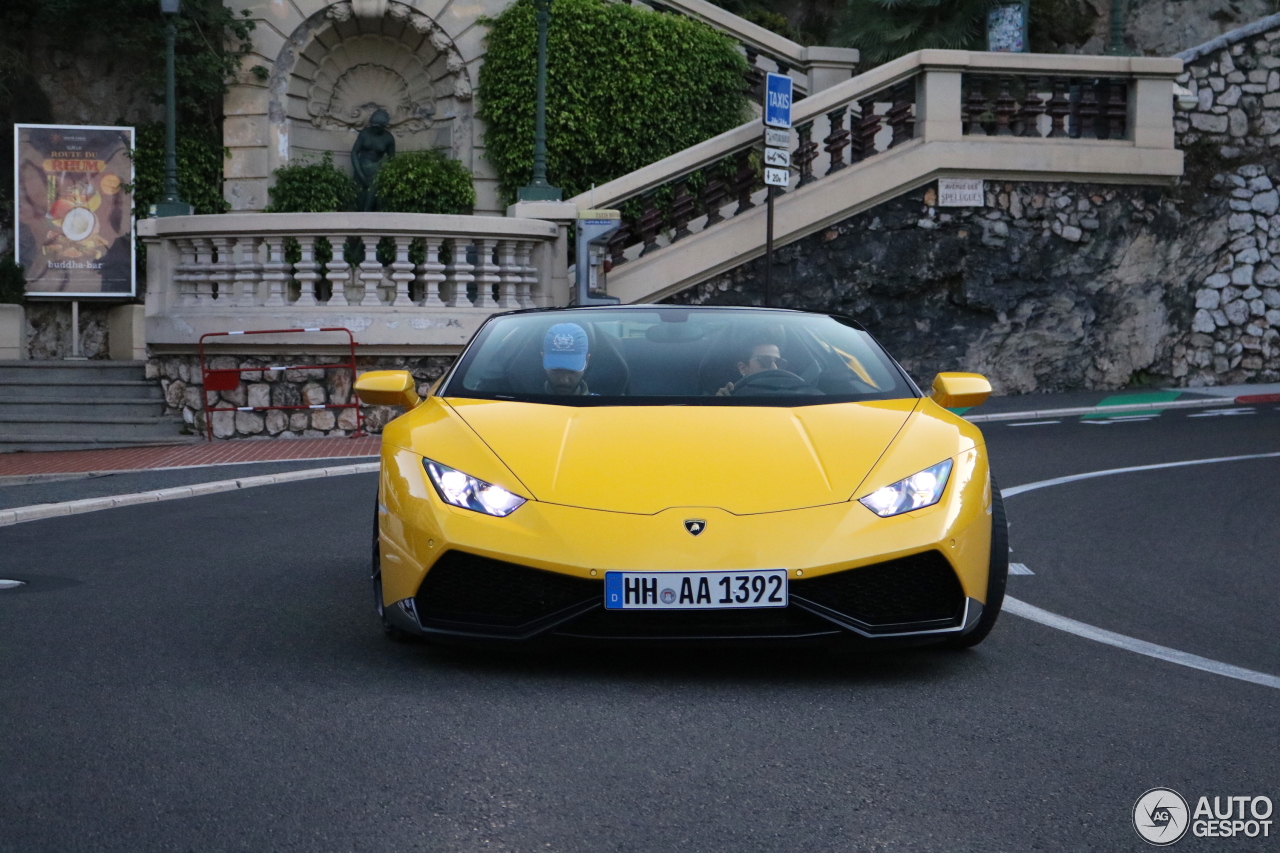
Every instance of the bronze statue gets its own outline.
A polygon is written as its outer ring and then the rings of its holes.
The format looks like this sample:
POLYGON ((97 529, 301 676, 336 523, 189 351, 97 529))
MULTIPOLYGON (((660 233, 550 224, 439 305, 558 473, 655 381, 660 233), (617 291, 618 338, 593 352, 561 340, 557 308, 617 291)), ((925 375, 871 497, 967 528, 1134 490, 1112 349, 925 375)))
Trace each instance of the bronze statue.
POLYGON ((370 118, 369 123, 358 135, 351 152, 351 158, 355 179, 362 188, 356 204, 360 211, 375 211, 379 205, 374 188, 374 179, 383 160, 395 154, 395 138, 387 128, 390 118, 387 112, 380 108, 375 111, 370 118))

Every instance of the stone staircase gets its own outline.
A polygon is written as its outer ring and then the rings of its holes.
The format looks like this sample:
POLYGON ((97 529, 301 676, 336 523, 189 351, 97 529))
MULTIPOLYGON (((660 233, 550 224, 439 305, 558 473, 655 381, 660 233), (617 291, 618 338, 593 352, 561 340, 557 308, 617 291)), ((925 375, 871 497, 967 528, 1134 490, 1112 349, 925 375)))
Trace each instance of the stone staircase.
MULTIPOLYGON (((792 182, 775 193, 775 246, 793 242, 866 209, 942 177, 984 178, 990 187, 999 181, 1070 181, 1163 184, 1182 174, 1183 155, 1174 145, 1173 85, 1182 61, 1168 58, 1010 54, 924 49, 798 100, 793 110, 792 182)), ((761 124, 756 120, 569 200, 577 209, 623 208, 623 228, 611 239, 607 291, 627 303, 655 302, 764 254, 765 194, 760 170, 761 124)), ((534 206, 516 205, 514 215, 540 216, 534 206)))
POLYGON ((0 361, 0 452, 85 449, 191 442, 199 438, 181 435, 182 419, 163 415, 164 399, 158 382, 144 379, 144 362, 80 361, 0 361))

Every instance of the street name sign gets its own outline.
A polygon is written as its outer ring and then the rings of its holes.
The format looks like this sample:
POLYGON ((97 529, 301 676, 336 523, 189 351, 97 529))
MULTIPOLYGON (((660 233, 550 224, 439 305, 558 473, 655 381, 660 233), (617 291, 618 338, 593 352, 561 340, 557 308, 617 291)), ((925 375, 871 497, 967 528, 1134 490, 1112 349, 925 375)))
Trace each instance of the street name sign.
POLYGON ((765 101, 763 118, 765 126, 787 129, 791 128, 792 81, 789 76, 770 72, 766 76, 765 101))
POLYGON ((767 127, 765 129, 765 145, 772 147, 780 147, 789 148, 791 141, 790 131, 787 129, 782 129, 767 127))
POLYGON ((939 207, 983 207, 985 203, 985 188, 983 179, 953 178, 938 178, 938 199, 937 203, 939 207))

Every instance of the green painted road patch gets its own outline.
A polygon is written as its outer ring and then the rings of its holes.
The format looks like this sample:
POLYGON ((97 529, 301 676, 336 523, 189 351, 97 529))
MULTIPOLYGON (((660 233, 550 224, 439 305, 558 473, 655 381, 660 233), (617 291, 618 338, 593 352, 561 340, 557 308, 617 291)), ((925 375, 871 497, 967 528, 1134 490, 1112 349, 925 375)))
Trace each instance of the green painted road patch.
POLYGON ((1107 419, 1127 414, 1158 415, 1162 410, 1158 408, 1148 408, 1134 409, 1134 406, 1173 402, 1182 396, 1183 391, 1172 390, 1164 391, 1115 395, 1104 399, 1097 404, 1098 412, 1081 416, 1081 420, 1107 419))

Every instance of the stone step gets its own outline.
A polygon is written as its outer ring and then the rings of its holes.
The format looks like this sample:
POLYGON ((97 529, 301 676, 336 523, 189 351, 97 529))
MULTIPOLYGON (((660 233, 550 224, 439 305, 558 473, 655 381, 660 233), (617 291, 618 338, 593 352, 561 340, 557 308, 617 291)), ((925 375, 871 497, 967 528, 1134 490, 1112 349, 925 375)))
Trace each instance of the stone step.
POLYGON ((130 418, 159 416, 163 414, 164 403, 162 398, 157 397, 145 399, 115 398, 47 399, 11 396, 0 390, 0 418, 6 415, 39 416, 57 420, 62 414, 79 413, 92 419, 117 417, 130 418))
POLYGON ((163 393, 158 380, 83 382, 0 381, 0 394, 9 399, 20 398, 32 400, 47 400, 68 401, 99 398, 126 399, 157 401, 163 400, 163 393))
POLYGON ((124 438, 120 439, 100 438, 85 435, 75 436, 54 436, 39 434, 17 437, 0 437, 0 453, 119 448, 146 446, 163 446, 200 443, 205 440, 201 437, 192 436, 124 438))
POLYGON ((145 379, 145 363, 137 361, 26 361, 2 360, 0 364, 0 387, 14 382, 58 384, 66 383, 79 384, 103 381, 139 381, 145 379))
POLYGON ((47 414, 25 415, 0 414, 0 443, 32 435, 57 437, 64 436, 87 437, 93 439, 142 439, 178 437, 183 426, 181 419, 170 417, 109 417, 95 418, 75 415, 52 417, 47 414))

